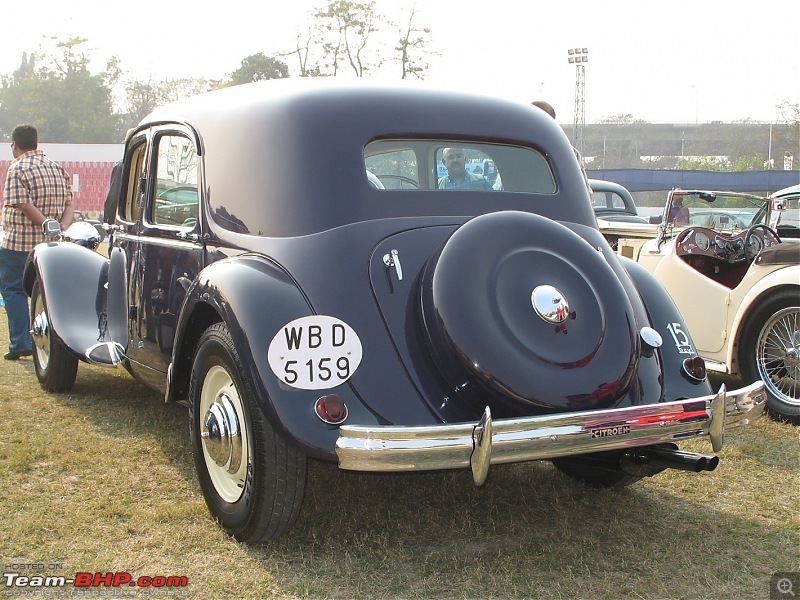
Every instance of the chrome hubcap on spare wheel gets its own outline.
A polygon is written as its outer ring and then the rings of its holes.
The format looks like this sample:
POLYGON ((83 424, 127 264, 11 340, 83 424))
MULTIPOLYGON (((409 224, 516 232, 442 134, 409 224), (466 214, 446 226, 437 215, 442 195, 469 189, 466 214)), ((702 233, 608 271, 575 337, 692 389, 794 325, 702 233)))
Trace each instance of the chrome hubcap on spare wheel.
POLYGON ((557 324, 561 323, 569 317, 570 311, 569 304, 561 292, 551 285, 540 285, 535 288, 531 295, 531 303, 537 315, 545 321, 550 323, 557 324))

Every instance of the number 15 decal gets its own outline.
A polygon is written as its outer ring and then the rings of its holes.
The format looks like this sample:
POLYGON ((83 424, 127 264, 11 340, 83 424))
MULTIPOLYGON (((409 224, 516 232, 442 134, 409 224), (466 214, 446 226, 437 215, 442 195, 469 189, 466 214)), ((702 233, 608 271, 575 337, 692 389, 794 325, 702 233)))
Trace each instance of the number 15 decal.
POLYGON ((686 354, 693 354, 694 350, 688 335, 683 329, 683 325, 681 323, 673 322, 668 325, 668 329, 674 341, 679 353, 686 354))

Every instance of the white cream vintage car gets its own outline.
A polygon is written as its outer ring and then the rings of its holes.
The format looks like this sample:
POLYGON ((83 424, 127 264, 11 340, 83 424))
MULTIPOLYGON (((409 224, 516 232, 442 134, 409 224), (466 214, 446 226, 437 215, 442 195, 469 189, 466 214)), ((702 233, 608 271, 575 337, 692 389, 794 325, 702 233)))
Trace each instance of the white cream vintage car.
MULTIPOLYGON (((662 221, 654 239, 645 231, 633 231, 627 238, 621 230, 616 252, 634 260, 656 276, 669 292, 683 316, 699 355, 703 357, 709 370, 740 376, 748 383, 762 378, 768 393, 767 407, 774 416, 800 424, 800 240, 781 237, 773 227, 782 219, 773 209, 785 207, 766 198, 746 194, 692 190, 674 190, 669 193, 662 221)), ((686 332, 672 329, 671 334, 679 341, 686 332)))

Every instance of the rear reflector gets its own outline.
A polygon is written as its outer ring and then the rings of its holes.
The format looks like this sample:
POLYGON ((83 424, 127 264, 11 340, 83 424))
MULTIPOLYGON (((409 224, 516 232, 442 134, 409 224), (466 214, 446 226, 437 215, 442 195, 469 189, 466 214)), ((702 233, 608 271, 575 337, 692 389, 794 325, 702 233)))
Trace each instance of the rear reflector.
POLYGON ((683 361, 683 367, 684 371, 689 378, 696 381, 703 381, 706 377, 706 369, 704 360, 700 356, 696 356, 693 358, 688 358, 683 361))
POLYGON ((317 400, 315 404, 315 411, 318 417, 326 423, 333 425, 338 425, 345 421, 348 415, 348 410, 341 397, 336 394, 331 394, 322 397, 317 400))

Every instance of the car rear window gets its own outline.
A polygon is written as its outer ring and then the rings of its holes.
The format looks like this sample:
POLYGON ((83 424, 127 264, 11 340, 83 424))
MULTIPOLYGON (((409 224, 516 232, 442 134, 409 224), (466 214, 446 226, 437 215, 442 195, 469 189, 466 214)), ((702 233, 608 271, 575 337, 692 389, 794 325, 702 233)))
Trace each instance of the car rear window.
POLYGON ((367 180, 372 187, 379 190, 431 190, 496 191, 552 194, 556 192, 555 178, 546 157, 535 149, 518 146, 449 140, 377 140, 366 145, 364 153, 365 168, 367 180))

